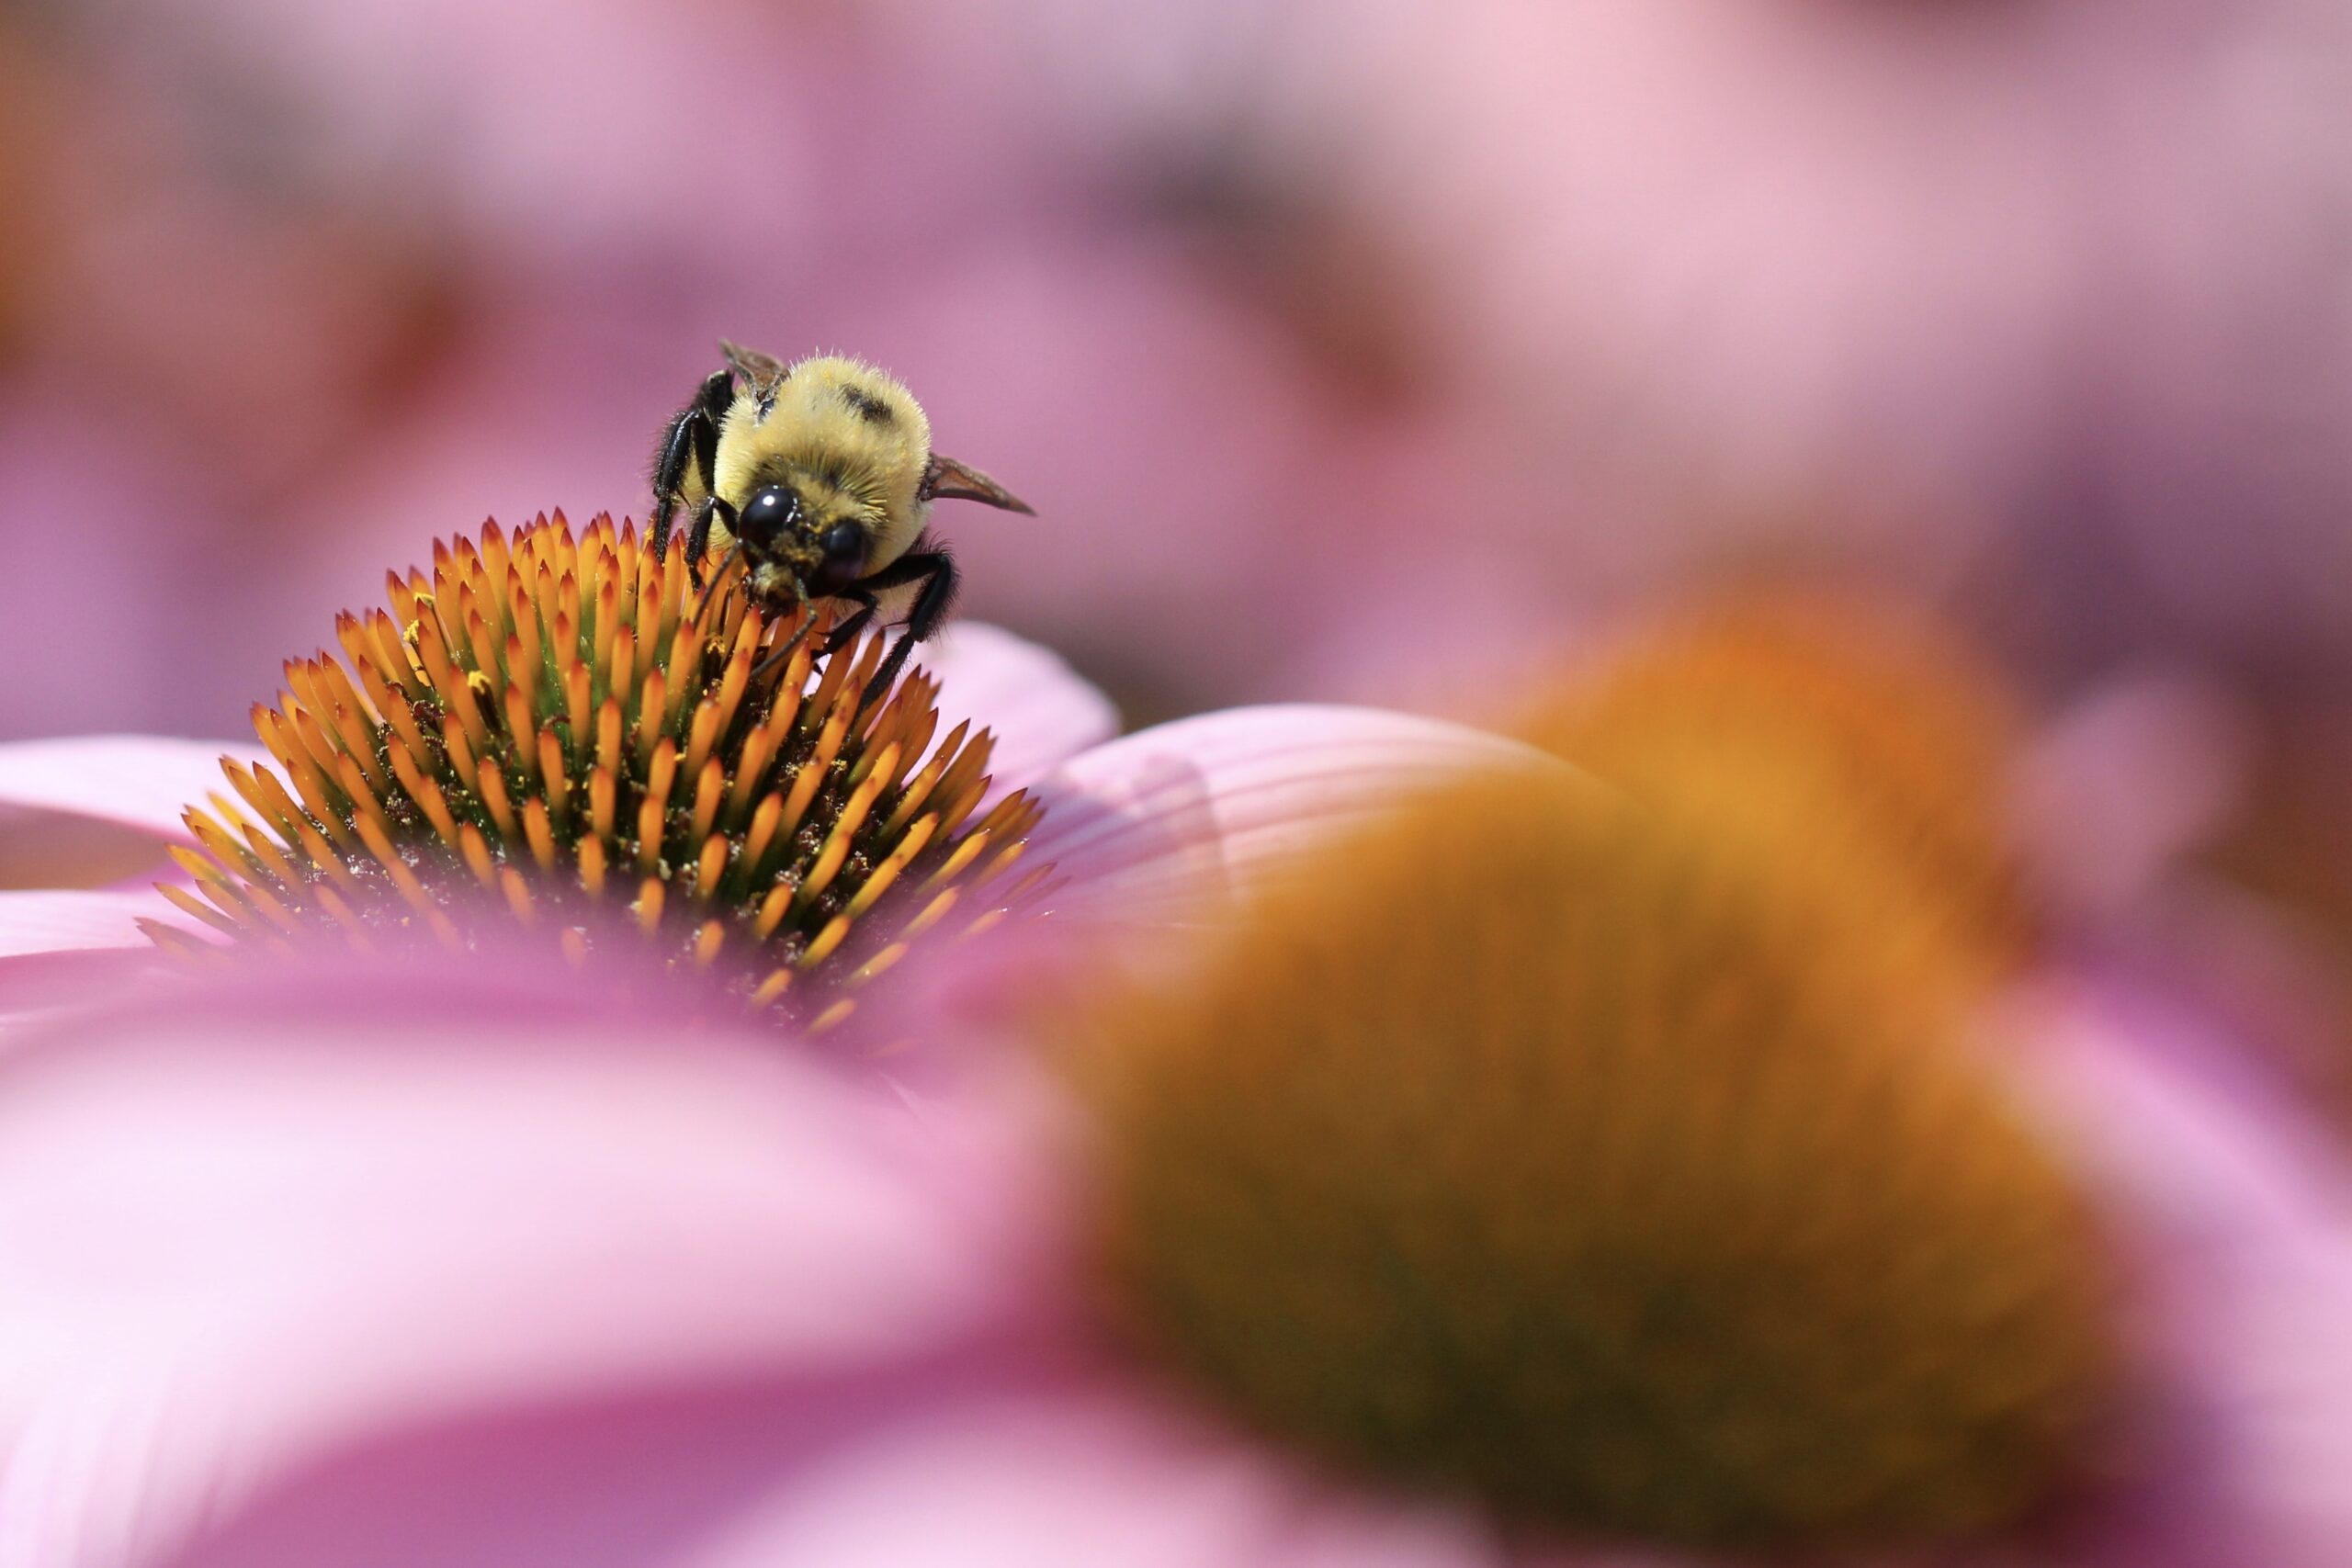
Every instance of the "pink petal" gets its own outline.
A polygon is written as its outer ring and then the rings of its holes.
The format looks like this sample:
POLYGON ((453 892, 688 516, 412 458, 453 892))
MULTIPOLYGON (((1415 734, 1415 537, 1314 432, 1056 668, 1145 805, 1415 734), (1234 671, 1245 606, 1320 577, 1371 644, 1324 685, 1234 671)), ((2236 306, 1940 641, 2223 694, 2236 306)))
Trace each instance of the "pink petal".
POLYGON ((312 1468, 221 1524, 174 1568, 653 1568, 680 1562, 823 1437, 850 1438, 890 1411, 891 1394, 860 1381, 847 1395, 820 1388, 695 1388, 594 1405, 526 1409, 381 1436, 312 1468))
POLYGON ((997 795, 1029 784, 1078 753, 1118 733, 1118 713, 1108 698, 1050 649, 991 625, 964 621, 954 626, 939 643, 921 649, 918 661, 942 682, 939 701, 944 728, 967 718, 995 732, 996 743, 991 770, 997 795))
POLYGON ((434 976, 363 970, 270 979, 79 1024, 0 1059, 0 1562, 79 1568, 141 1562, 287 1470, 368 1432, 534 1398, 614 1393, 673 1379, 854 1368, 979 1330, 1036 1274, 1009 1240, 1013 1191, 876 1100, 791 1057, 785 1043, 692 1032, 667 1017, 592 1006, 514 964, 491 979, 480 964, 434 976))
POLYGON ((256 1506, 175 1568, 765 1568, 875 1564, 896 1568, 1484 1568, 1501 1560, 1469 1523, 1443 1511, 1340 1497, 1280 1461, 1159 1408, 1143 1392, 1000 1358, 930 1367, 921 1379, 866 1379, 844 1387, 705 1390, 602 1407, 523 1412, 492 1421, 425 1429, 342 1456, 256 1506))
POLYGON ((224 754, 250 761, 261 754, 254 744, 192 740, 161 737, 119 735, 74 737, 0 744, 0 805, 79 815, 141 829, 174 841, 193 842, 180 818, 186 807, 228 787, 219 763, 224 754))
POLYGON ((0 890, 0 967, 16 959, 59 951, 125 948, 151 950, 153 945, 135 923, 143 917, 187 929, 195 923, 152 888, 141 890, 0 890))
POLYGON ((891 1568, 1478 1568, 1502 1560, 1471 1521, 1439 1510, 1339 1496, 1279 1457, 1169 1409, 1140 1388, 1046 1379, 1001 1395, 950 1403, 819 1457, 786 1479, 770 1500, 688 1561, 696 1568, 820 1568, 847 1563, 891 1564, 891 1568))
POLYGON ((1056 908, 1070 917, 1147 924, 1184 923, 1253 879, 1273 874, 1298 856, 1409 792, 1431 787, 1475 769, 1523 769, 1571 782, 1582 776, 1548 756, 1497 735, 1435 719, 1371 708, 1317 705, 1270 705, 1227 710, 1153 727, 1080 754, 1040 783, 1047 815, 1032 840, 1033 852, 1074 878, 1056 908))
POLYGON ((2137 1475, 2094 1524, 2077 1561, 2105 1568, 2167 1568, 2259 1562, 2269 1568, 2329 1568, 2352 1557, 2352 1168, 2335 1144, 2227 1048, 2171 1010, 2111 996, 2065 1007, 2018 1065, 2092 1179, 2125 1256, 2132 1340, 2154 1369, 2137 1475))
POLYGON ((94 996, 116 995, 158 964, 159 953, 135 923, 143 917, 185 929, 195 923, 151 888, 140 891, 0 890, 0 1027, 14 1034, 32 1009, 88 1001, 94 996))

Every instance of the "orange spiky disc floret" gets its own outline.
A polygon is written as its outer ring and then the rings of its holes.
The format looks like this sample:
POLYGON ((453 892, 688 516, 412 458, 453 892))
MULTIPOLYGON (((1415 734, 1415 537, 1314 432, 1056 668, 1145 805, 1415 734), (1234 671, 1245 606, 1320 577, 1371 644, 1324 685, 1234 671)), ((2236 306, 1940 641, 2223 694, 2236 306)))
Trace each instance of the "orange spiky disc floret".
MULTIPOLYGON (((232 791, 185 818, 207 852, 175 852, 196 886, 162 891, 235 947, 277 948, 322 932, 368 948, 421 935, 462 946, 491 920, 552 931, 576 960, 618 928, 687 964, 719 973, 752 1004, 829 1022, 854 1005, 845 992, 895 964, 913 939, 943 923, 986 924, 1038 890, 1044 868, 1013 870, 1041 808, 1018 793, 979 816, 992 738, 961 722, 938 739, 937 682, 918 671, 860 710, 886 641, 873 633, 825 657, 830 608, 775 615, 751 601, 737 572, 699 582, 676 549, 658 556, 629 525, 600 516, 577 536, 560 513, 507 535, 495 525, 434 547, 432 573, 387 574, 390 608, 336 619, 343 660, 325 653, 287 663, 288 692, 253 711, 256 731, 284 773, 222 761, 232 791)), ((182 953, 221 951, 184 932, 151 923, 153 940, 182 953)))

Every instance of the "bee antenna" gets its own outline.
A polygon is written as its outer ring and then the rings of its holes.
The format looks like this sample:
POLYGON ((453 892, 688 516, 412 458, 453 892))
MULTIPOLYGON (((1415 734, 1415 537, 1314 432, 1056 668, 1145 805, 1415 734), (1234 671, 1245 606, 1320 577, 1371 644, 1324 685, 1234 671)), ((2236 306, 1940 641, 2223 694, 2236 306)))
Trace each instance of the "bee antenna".
POLYGON ((742 546, 739 542, 732 547, 715 572, 705 582, 702 592, 689 619, 697 625, 701 622, 711 600, 742 556, 742 546))
POLYGON ((793 585, 801 615, 799 624, 787 639, 772 649, 752 670, 752 678, 757 679, 790 657, 806 637, 813 625, 813 607, 805 584, 796 577, 793 585))

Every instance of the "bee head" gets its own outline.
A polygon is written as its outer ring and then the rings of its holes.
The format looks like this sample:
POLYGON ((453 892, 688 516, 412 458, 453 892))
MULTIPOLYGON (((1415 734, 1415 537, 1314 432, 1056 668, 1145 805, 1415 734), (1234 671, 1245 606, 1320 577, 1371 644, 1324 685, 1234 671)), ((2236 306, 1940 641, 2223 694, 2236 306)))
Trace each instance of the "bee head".
POLYGON ((733 531, 753 559, 788 566, 812 595, 820 597, 841 592, 865 577, 869 531, 852 516, 830 516, 808 506, 798 490, 788 484, 768 483, 753 492, 740 510, 733 531))

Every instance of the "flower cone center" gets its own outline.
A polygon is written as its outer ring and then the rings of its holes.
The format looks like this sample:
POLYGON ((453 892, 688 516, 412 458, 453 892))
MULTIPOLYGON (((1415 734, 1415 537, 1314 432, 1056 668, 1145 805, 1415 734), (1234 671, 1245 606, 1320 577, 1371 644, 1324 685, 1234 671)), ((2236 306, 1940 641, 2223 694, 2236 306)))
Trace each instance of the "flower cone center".
MULTIPOLYGON (((986 919, 1024 897, 1040 873, 1012 874, 1037 807, 1017 794, 982 812, 991 739, 962 723, 940 738, 935 683, 920 672, 862 702, 885 645, 873 634, 826 656, 827 610, 774 615, 745 593, 740 571, 707 581, 605 517, 576 536, 559 513, 507 536, 496 526, 435 548, 433 572, 388 576, 390 608, 337 619, 342 652, 288 663, 288 692, 254 719, 278 768, 223 765, 232 793, 187 816, 208 855, 183 854, 197 888, 164 891, 237 947, 279 948, 319 934, 368 948, 420 937, 462 946, 492 928, 547 931, 582 963, 599 944, 623 941, 721 976, 749 1002, 820 1020, 853 1005, 842 993, 888 968, 924 931, 986 919)), ((158 926, 156 938, 185 952, 219 951, 158 926)))
POLYGON ((1708 1547, 1876 1545, 1989 1529, 2027 1511, 2059 1481, 2101 1386, 2108 1352, 2096 1247, 2075 1189, 1956 1035, 1951 986, 1917 984, 1917 943, 1885 949, 1811 876, 1783 888, 1758 869, 1748 831, 1718 840, 1700 824, 1499 779, 1426 800, 1331 852, 1314 874, 1261 900, 1186 985, 1106 1002, 1072 1069, 1099 1114, 1102 1161, 1094 1262, 1111 1313, 1136 1342, 1263 1429, 1343 1465, 1468 1495, 1542 1526, 1708 1547))
POLYGON ((1527 738, 1640 798, 1659 786, 1687 793, 1701 763, 1735 788, 1758 781, 1815 816, 1815 838, 1845 840, 1836 852, 1875 856, 1921 923, 1936 925, 1972 959, 1975 983, 1989 983, 2015 968, 2031 944, 2034 916, 2007 840, 2006 783, 2023 732, 2009 693, 1959 638, 1903 605, 1849 591, 1785 584, 1727 592, 1679 609, 1603 661, 1580 689, 1556 696, 1527 717, 1527 738))

